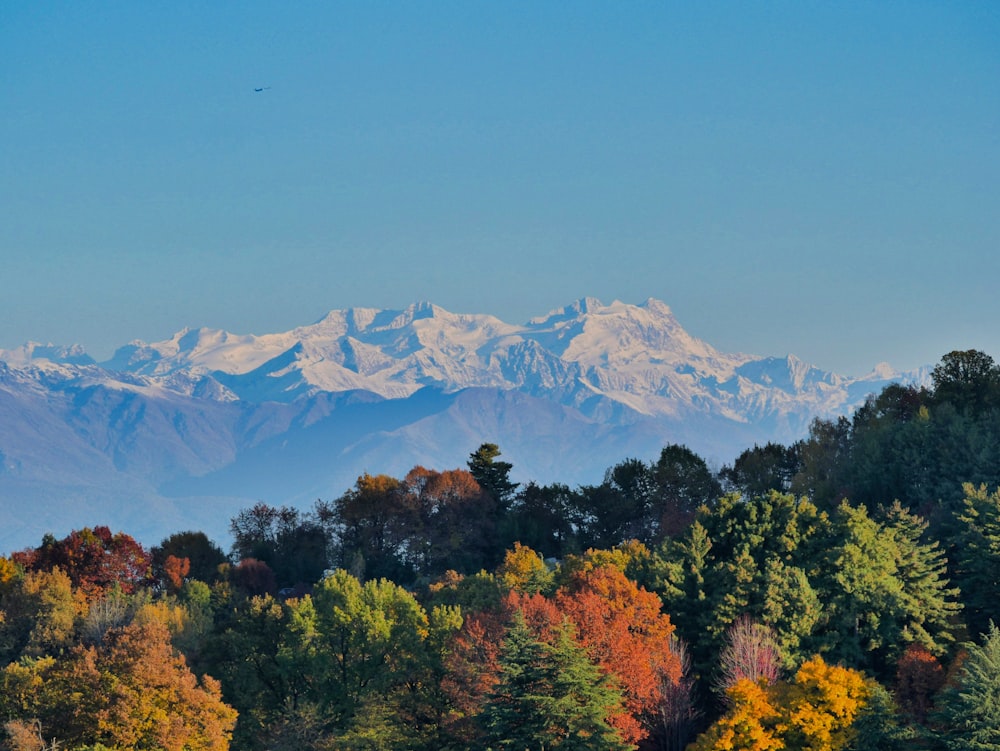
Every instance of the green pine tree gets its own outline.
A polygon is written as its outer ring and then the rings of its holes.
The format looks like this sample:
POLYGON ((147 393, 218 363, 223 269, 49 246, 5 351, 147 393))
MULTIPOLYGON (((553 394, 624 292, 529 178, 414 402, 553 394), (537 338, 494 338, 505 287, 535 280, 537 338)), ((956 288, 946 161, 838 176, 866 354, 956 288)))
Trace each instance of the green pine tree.
POLYGON ((982 645, 972 644, 968 646, 968 655, 959 672, 956 685, 944 690, 939 698, 939 710, 937 718, 943 726, 942 740, 949 751, 1000 751, 1000 630, 991 623, 982 645))
POLYGON ((571 624, 567 621, 559 630, 552 645, 535 639, 521 614, 517 613, 504 642, 499 658, 500 676, 481 718, 488 746, 497 751, 551 750, 574 751, 624 751, 630 748, 607 721, 622 708, 621 694, 574 640, 571 624))

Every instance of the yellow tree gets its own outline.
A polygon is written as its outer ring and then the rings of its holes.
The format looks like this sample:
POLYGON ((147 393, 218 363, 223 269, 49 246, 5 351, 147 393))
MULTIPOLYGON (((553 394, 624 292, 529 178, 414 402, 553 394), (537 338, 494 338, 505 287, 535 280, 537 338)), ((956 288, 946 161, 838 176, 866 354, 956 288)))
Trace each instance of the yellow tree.
POLYGON ((75 647, 67 658, 57 661, 45 659, 19 666, 11 665, 3 672, 3 711, 9 718, 27 721, 39 720, 45 737, 51 737, 68 746, 99 743, 112 748, 126 748, 138 751, 227 751, 237 712, 223 703, 219 683, 206 675, 200 682, 170 645, 169 633, 163 624, 152 621, 109 631, 101 645, 75 647))
POLYGON ((806 751, 837 751, 846 747, 854 735, 853 723, 871 695, 872 684, 860 671, 828 664, 817 656, 803 663, 791 683, 777 684, 774 693, 783 715, 777 727, 789 747, 806 751))
POLYGON ((778 731, 780 711, 774 704, 768 689, 764 686, 744 678, 729 687, 726 692, 730 702, 730 710, 706 731, 689 747, 687 751, 779 751, 786 746, 778 731))
POLYGON ((791 682, 780 682, 771 687, 745 679, 739 680, 726 691, 730 702, 730 709, 689 747, 689 751, 778 751, 785 748, 800 751, 839 751, 847 747, 855 735, 853 723, 872 695, 874 684, 859 671, 827 664, 817 656, 803 663, 791 682))

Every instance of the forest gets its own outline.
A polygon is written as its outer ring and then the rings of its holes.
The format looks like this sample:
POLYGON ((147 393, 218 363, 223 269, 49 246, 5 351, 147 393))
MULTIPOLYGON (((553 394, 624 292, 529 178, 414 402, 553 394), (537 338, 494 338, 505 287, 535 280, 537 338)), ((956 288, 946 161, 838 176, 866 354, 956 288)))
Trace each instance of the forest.
POLYGON ((590 486, 516 484, 498 446, 484 441, 461 469, 413 468, 405 477, 366 474, 339 496, 304 509, 256 504, 231 519, 232 547, 228 552, 197 530, 175 533, 148 550, 125 532, 96 525, 0 558, 0 737, 10 751, 208 750, 603 751, 819 751, 1000 750, 1000 387, 1000 366, 981 351, 947 353, 933 370, 928 387, 889 385, 849 417, 814 421, 807 437, 793 444, 754 446, 717 471, 684 445, 668 445, 652 461, 630 458, 608 468, 601 483, 590 486))

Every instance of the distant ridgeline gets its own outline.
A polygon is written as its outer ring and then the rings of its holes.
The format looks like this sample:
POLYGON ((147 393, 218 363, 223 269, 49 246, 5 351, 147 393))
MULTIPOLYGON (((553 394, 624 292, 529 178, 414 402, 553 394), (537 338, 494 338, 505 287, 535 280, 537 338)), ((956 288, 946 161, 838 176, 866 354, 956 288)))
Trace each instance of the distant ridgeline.
POLYGON ((585 299, 519 326, 489 316, 453 314, 427 303, 396 311, 357 309, 331 312, 318 322, 282 333, 253 336, 208 329, 184 330, 164 342, 127 344, 106 362, 96 363, 80 348, 30 344, 0 355, 0 551, 30 545, 48 531, 60 535, 100 519, 114 529, 127 529, 150 543, 175 530, 196 527, 222 539, 231 515, 256 501, 298 507, 341 493, 367 471, 403 476, 414 466, 445 468, 460 465, 471 449, 485 440, 502 445, 519 483, 600 483, 602 469, 624 457, 656 458, 665 445, 686 445, 717 467, 730 462, 747 446, 793 442, 807 436, 812 419, 846 416, 890 383, 926 385, 928 372, 896 373, 883 364, 861 379, 824 372, 797 359, 723 353, 686 333, 664 303, 652 299, 638 306, 585 299))

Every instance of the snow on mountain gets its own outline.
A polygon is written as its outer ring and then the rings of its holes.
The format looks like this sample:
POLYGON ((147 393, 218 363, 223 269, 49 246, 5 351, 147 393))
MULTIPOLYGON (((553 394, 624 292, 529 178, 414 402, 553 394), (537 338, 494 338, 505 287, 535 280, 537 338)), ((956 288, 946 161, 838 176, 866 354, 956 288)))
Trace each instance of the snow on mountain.
POLYGON ((96 363, 79 347, 30 344, 0 353, 0 513, 16 537, 28 516, 78 525, 105 523, 86 514, 133 521, 152 539, 184 516, 201 519, 206 529, 237 501, 304 502, 341 493, 361 472, 405 472, 415 462, 443 468, 459 466, 481 441, 498 442, 521 480, 596 482, 605 468, 627 456, 653 457, 667 442, 685 443, 718 465, 756 442, 791 441, 804 435, 813 417, 845 414, 892 380, 920 380, 927 372, 905 375, 881 363, 868 376, 853 379, 822 371, 790 355, 783 358, 723 353, 686 332, 665 303, 652 299, 636 305, 586 298, 517 326, 487 315, 455 314, 426 302, 398 310, 336 309, 314 323, 284 332, 256 335, 206 328, 182 330, 164 342, 129 342, 104 363, 96 363), (52 512, 38 516, 38 504, 52 512))

